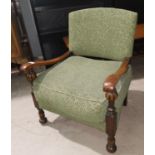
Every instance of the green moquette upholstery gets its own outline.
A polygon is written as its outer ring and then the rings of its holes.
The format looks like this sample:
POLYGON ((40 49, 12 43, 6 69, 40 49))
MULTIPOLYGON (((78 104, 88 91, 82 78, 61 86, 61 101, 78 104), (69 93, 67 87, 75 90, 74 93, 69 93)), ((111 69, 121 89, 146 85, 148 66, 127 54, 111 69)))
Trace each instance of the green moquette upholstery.
POLYGON ((134 12, 121 9, 107 8, 95 8, 91 9, 86 9, 73 12, 69 14, 69 47, 70 51, 72 51, 77 55, 89 56, 105 58, 115 60, 121 60, 125 58, 126 57, 130 57, 132 56, 132 52, 134 39, 135 28, 137 20, 137 13, 134 12))
MULTIPOLYGON (((117 70, 122 62, 116 61, 111 61, 95 60, 78 56, 72 56, 61 63, 41 73, 38 78, 34 81, 33 86, 33 91, 38 102, 41 109, 42 108, 76 120, 86 124, 97 128, 103 130, 105 129, 105 117, 108 103, 103 92, 103 82, 107 76, 111 74, 117 70)), ((120 112, 122 105, 124 99, 128 90, 129 85, 131 78, 131 67, 128 71, 117 84, 117 92, 120 94, 116 101, 115 105, 118 113, 120 112)))
MULTIPOLYGON (((132 56, 133 38, 136 22, 137 14, 133 12, 120 9, 104 8, 95 8, 91 9, 86 9, 70 13, 69 18, 69 49, 76 55, 70 57, 58 64, 39 74, 33 83, 33 91, 40 108, 62 115, 94 127, 99 129, 105 131, 105 118, 107 110, 108 102, 103 91, 103 83, 105 79, 119 68, 122 62, 123 58, 132 56), (97 57, 111 59, 110 61, 102 59, 95 59, 83 57, 84 56, 97 57)), ((132 74, 131 66, 129 66, 128 71, 122 77, 117 84, 116 88, 118 93, 118 97, 116 100, 115 105, 117 113, 117 119, 118 121, 123 102, 127 94, 132 74)))

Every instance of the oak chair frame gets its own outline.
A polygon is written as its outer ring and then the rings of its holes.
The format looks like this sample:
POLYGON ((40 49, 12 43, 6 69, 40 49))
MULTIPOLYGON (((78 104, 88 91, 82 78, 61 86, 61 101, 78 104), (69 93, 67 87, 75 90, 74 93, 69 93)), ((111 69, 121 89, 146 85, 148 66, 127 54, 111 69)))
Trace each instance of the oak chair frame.
MULTIPOLYGON (((103 91, 105 94, 105 96, 109 103, 108 106, 106 116, 106 132, 108 136, 107 142, 107 146, 106 147, 108 152, 113 153, 117 150, 117 147, 115 143, 115 136, 117 128, 117 113, 115 109, 115 101, 118 96, 117 92, 116 87, 117 82, 120 80, 121 76, 123 76, 126 72, 128 70, 128 66, 130 58, 124 58, 121 65, 118 70, 114 73, 107 77, 103 84, 103 91)), ((35 74, 34 68, 37 67, 49 65, 53 65, 64 60, 72 54, 72 52, 68 51, 67 52, 63 54, 63 55, 53 59, 49 60, 42 60, 31 62, 26 63, 21 66, 21 70, 25 73, 27 79, 32 85, 33 81, 37 78, 36 72, 35 74)), ((39 108, 39 106, 37 102, 33 93, 32 91, 32 96, 34 103, 35 106, 38 110, 39 117, 39 121, 41 124, 45 124, 47 122, 47 118, 45 116, 43 109, 39 108)), ((68 45, 68 38, 67 39, 65 36, 64 41, 67 47, 68 45)), ((124 106, 128 105, 127 104, 127 96, 124 101, 124 106)))

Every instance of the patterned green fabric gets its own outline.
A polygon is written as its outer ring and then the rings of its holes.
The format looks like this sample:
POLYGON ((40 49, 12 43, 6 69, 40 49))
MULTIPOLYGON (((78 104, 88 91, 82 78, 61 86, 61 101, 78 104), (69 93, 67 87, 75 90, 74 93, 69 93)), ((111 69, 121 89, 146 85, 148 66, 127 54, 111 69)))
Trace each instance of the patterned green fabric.
POLYGON ((123 57, 131 57, 132 55, 133 44, 134 38, 135 29, 137 20, 137 13, 134 12, 121 9, 111 8, 92 8, 90 9, 86 9, 73 12, 72 11, 69 15, 69 47, 70 51, 72 51, 77 55, 87 56, 91 56, 105 58, 113 60, 121 60, 125 58, 123 57))
MULTIPOLYGON (((113 61, 95 60, 83 57, 77 56, 71 56, 64 61, 55 66, 48 69, 40 74, 33 84, 33 91, 38 102, 40 107, 49 111, 57 113, 61 115, 78 121, 97 128, 103 130, 105 129, 105 117, 108 103, 103 92, 103 83, 106 77, 111 74, 115 72, 120 66, 121 62, 117 61, 113 61)), ((129 85, 131 78, 131 68, 129 67, 128 71, 120 80, 117 85, 117 89, 119 96, 117 99, 115 104, 117 112, 120 112, 122 105, 124 99, 128 90, 129 85)))

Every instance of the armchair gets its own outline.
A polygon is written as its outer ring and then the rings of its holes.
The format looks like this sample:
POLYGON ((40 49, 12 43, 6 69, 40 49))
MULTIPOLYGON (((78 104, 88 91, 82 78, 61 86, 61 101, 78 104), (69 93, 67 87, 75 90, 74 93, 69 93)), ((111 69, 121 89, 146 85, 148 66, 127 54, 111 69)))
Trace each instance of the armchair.
POLYGON ((87 9, 71 12, 69 15, 69 41, 65 40, 65 41, 69 48, 69 51, 57 58, 51 60, 31 62, 22 65, 21 70, 25 73, 27 78, 32 83, 32 95, 35 106, 38 110, 39 113, 40 123, 45 124, 47 121, 43 109, 60 114, 60 115, 64 116, 106 132, 108 136, 107 151, 111 153, 115 152, 117 148, 115 142, 115 136, 122 106, 127 104, 127 94, 132 75, 132 70, 129 61, 132 55, 132 51, 137 17, 137 13, 121 9, 109 8, 95 8, 91 9, 87 9), (44 65, 49 65, 54 63, 55 65, 41 73, 37 76, 32 68, 44 65))

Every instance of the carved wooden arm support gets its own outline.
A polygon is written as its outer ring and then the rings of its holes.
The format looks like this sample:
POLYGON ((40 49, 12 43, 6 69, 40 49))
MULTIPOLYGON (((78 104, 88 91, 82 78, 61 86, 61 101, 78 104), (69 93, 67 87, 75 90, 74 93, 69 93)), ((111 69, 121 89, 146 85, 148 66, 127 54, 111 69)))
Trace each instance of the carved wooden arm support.
POLYGON ((66 58, 70 56, 71 52, 69 51, 63 54, 63 55, 53 59, 49 60, 42 60, 31 62, 26 63, 22 65, 20 69, 24 72, 28 80, 29 81, 31 82, 37 77, 36 74, 33 69, 35 67, 45 66, 48 65, 52 65, 62 61, 66 58))
POLYGON ((113 74, 107 77, 107 78, 104 83, 103 90, 108 101, 108 104, 106 116, 106 133, 108 134, 108 138, 107 149, 109 152, 114 153, 117 149, 115 142, 115 136, 117 128, 117 112, 116 112, 114 104, 115 104, 115 99, 116 99, 118 95, 116 89, 116 85, 119 80, 123 74, 127 71, 128 68, 129 58, 125 58, 118 70, 113 74))
POLYGON ((107 77, 107 78, 104 83, 103 90, 106 94, 106 98, 110 101, 114 101, 117 97, 116 85, 119 80, 123 74, 127 71, 130 58, 129 60, 129 58, 125 58, 118 70, 113 74, 107 77))

